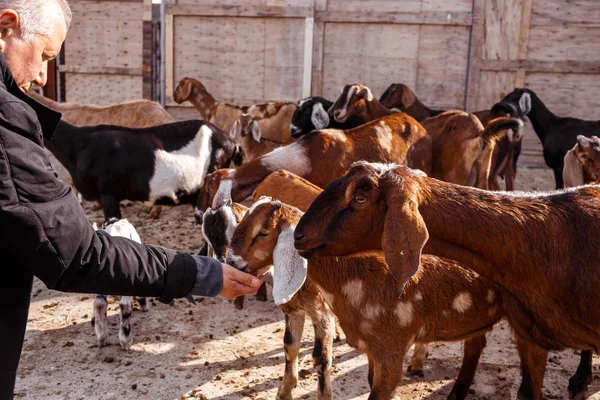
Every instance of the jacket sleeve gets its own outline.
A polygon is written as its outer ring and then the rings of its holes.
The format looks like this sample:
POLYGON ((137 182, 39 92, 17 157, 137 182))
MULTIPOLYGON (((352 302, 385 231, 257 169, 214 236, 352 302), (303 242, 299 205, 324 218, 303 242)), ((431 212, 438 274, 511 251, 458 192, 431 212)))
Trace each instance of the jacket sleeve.
POLYGON ((159 296, 161 301, 168 302, 174 298, 186 296, 194 286, 198 270, 196 260, 190 255, 176 252, 150 245, 142 245, 122 237, 113 237, 102 231, 94 232, 71 189, 58 180, 43 146, 39 124, 34 116, 23 119, 23 113, 27 111, 23 105, 16 102, 0 106, 0 239, 19 262, 18 266, 5 266, 11 268, 27 267, 49 287, 60 291, 145 296, 159 296), (10 115, 20 115, 19 125, 11 123, 10 115), (38 137, 33 137, 33 132, 37 132, 38 137))

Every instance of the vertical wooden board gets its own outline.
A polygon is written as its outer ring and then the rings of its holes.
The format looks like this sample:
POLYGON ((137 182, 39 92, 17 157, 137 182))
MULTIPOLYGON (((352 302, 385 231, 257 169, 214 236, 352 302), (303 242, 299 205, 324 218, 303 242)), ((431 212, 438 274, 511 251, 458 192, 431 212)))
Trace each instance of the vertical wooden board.
POLYGON ((323 92, 323 67, 324 35, 325 23, 321 22, 316 22, 314 25, 313 38, 312 79, 312 85, 311 94, 314 96, 322 96, 323 92))
POLYGON ((300 18, 270 18, 265 21, 266 29, 264 47, 265 45, 265 66, 274 67, 301 67, 303 63, 305 20, 300 18))
POLYGON ((516 73, 510 72, 482 71, 480 75, 479 90, 478 96, 476 104, 477 106, 475 111, 483 110, 487 110, 503 98, 503 96, 513 91, 515 86, 516 77, 516 73))
POLYGON ((461 12, 471 12, 473 5, 473 0, 448 0, 444 1, 440 0, 422 0, 422 11, 436 11, 461 12))
POLYGON ((72 4, 74 18, 65 44, 66 58, 66 64, 80 66, 141 67, 142 63, 143 3, 95 2, 78 2, 72 4))
POLYGON ((582 24, 589 23, 597 25, 600 21, 600 1, 596 0, 533 0, 532 25, 552 25, 575 24, 582 24))
POLYGON ((378 96, 393 82, 403 82, 414 87, 416 79, 419 25, 337 23, 327 23, 325 27, 323 61, 323 96, 332 99, 337 97, 341 88, 348 83, 362 83, 370 87, 374 94, 378 96))
POLYGON ((142 98, 142 81, 141 76, 117 75, 82 74, 78 73, 66 73, 66 101, 74 103, 98 105, 109 105, 126 101, 134 100, 138 100, 142 98))
POLYGON ((217 100, 242 102, 249 99, 264 99, 265 39, 265 18, 198 17, 176 16, 174 20, 174 78, 175 86, 183 77, 191 77, 200 80, 217 100))
POLYGON ((371 12, 376 11, 381 13, 384 12, 405 12, 416 13, 421 12, 422 0, 404 0, 400 1, 396 0, 328 0, 327 10, 334 11, 363 12, 371 12))
POLYGON ((488 0, 485 4, 485 38, 483 56, 484 59, 493 60, 510 60, 517 59, 518 53, 518 48, 521 20, 522 0, 488 0))
MULTIPOLYGON (((530 33, 528 52, 528 59, 533 60, 556 61, 567 60, 590 61, 600 61, 600 27, 593 28, 581 27, 546 26, 532 26, 530 33)), ((600 23, 600 14, 598 17, 600 23)))
POLYGON ((302 98, 302 83, 303 71, 302 67, 265 67, 265 78, 264 99, 271 101, 290 101, 295 102, 302 98))
POLYGON ((589 120, 600 120, 600 96, 597 95, 600 91, 600 75, 584 74, 562 74, 540 73, 528 73, 526 77, 526 86, 534 91, 549 109, 558 116, 579 118, 589 120))
POLYGON ((465 100, 465 85, 469 45, 469 28, 457 26, 421 26, 421 34, 419 48, 418 71, 417 82, 415 90, 419 99, 427 105, 437 108, 462 108, 465 100))

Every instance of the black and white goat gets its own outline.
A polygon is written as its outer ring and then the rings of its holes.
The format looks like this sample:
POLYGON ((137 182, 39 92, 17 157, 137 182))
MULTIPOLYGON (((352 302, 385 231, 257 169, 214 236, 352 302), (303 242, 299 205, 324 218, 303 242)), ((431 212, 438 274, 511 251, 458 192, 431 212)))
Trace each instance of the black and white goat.
POLYGON ((336 121, 328 115, 328 111, 334 103, 322 97, 316 96, 303 99, 298 102, 298 106, 293 115, 290 127, 290 131, 293 138, 298 138, 313 131, 328 128, 345 130, 355 128, 365 123, 360 117, 354 116, 342 123, 336 121))
POLYGON ((509 94, 499 103, 510 104, 518 109, 519 113, 528 116, 536 133, 542 142, 545 162, 554 171, 556 188, 563 188, 563 175, 564 157, 576 144, 578 135, 589 137, 600 132, 600 121, 591 121, 557 116, 550 111, 532 90, 520 88, 515 90, 509 94))
POLYGON ((51 141, 45 142, 48 148, 68 170, 78 191, 88 200, 99 200, 107 221, 112 217, 121 218, 119 202, 124 199, 155 202, 161 198, 176 203, 193 203, 202 185, 206 174, 229 165, 232 161, 237 165, 241 164, 242 148, 224 132, 214 125, 200 120, 188 120, 147 128, 130 128, 108 125, 77 127, 61 120, 51 141))
MULTIPOLYGON (((106 296, 98 294, 94 302, 93 314, 91 322, 94 327, 99 346, 103 347, 108 336, 108 327, 107 314, 108 302, 106 296)), ((119 303, 120 309, 120 317, 119 342, 122 348, 127 350, 131 347, 133 340, 131 332, 131 315, 133 311, 133 296, 121 296, 119 303)), ((102 225, 102 229, 112 236, 118 236, 127 238, 135 241, 141 244, 141 240, 139 235, 131 223, 126 219, 121 219, 111 218, 102 225)), ((135 297, 142 311, 147 312, 148 308, 147 298, 143 297, 135 297)), ((97 229, 95 223, 93 228, 97 229)))

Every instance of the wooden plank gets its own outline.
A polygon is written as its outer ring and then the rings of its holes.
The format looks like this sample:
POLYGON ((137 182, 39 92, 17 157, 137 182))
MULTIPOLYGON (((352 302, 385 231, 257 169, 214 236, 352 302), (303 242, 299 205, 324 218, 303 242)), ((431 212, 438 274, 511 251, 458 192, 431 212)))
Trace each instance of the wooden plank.
POLYGON ((529 59, 534 60, 559 61, 568 60, 591 61, 600 61, 600 28, 587 28, 564 26, 536 26, 531 29, 529 41, 529 59))
POLYGON ((482 60, 480 69, 494 71, 511 71, 524 70, 530 72, 561 73, 596 74, 600 74, 600 63, 591 61, 576 61, 572 60, 552 61, 524 60, 482 60))
POLYGON ((328 0, 327 5, 327 10, 332 11, 344 11, 361 13, 364 12, 372 12, 376 10, 381 13, 396 12, 417 13, 421 12, 422 0, 404 0, 400 1, 396 0, 328 0))
POLYGON ((142 81, 138 76, 124 75, 94 75, 79 73, 66 73, 66 101, 82 104, 109 105, 121 102, 133 100, 137 100, 142 98, 142 81))
POLYGON ((165 17, 165 56, 165 94, 164 99, 166 104, 171 101, 175 87, 174 76, 174 25, 173 16, 167 14, 165 17))
POLYGON ((600 4, 599 0, 533 0, 533 6, 532 19, 531 23, 536 26, 541 25, 584 26, 599 26, 600 4))
POLYGON ((485 0, 473 0, 473 10, 471 32, 469 44, 469 57, 465 93, 466 93, 465 106, 464 108, 469 111, 475 111, 475 103, 477 99, 480 69, 480 65, 482 56, 482 49, 485 31, 484 23, 485 11, 485 0))
POLYGON ((483 71, 480 73, 479 92, 475 109, 478 110, 484 110, 489 109, 496 103, 513 90, 516 77, 514 72, 492 71, 483 71))
POLYGON ((322 22, 315 22, 313 33, 313 51, 312 78, 311 93, 316 96, 323 96, 323 61, 324 57, 323 53, 324 47, 324 34, 325 24, 322 22))
POLYGON ((439 11, 462 12, 471 12, 472 10, 473 4, 472 0, 447 0, 443 1, 437 0, 422 0, 421 12, 434 11, 439 11))
POLYGON ((419 97, 426 105, 436 108, 463 108, 465 99, 465 85, 469 45, 469 28, 460 26, 441 26, 421 26, 420 30, 417 83, 414 89, 419 97))
POLYGON ((309 97, 311 93, 312 83, 312 67, 313 45, 314 19, 313 17, 306 17, 305 20, 304 45, 304 57, 303 70, 302 93, 302 98, 309 97))
POLYGON ((177 4, 168 8, 168 13, 172 15, 199 16, 256 17, 276 17, 280 18, 285 17, 300 18, 304 18, 312 15, 312 7, 296 7, 274 6, 241 6, 219 5, 199 5, 177 4))
POLYGON ((380 23, 399 24, 416 24, 439 25, 447 25, 470 26, 472 22, 472 12, 458 12, 434 11, 414 13, 406 12, 382 12, 381 10, 373 11, 332 11, 329 9, 326 11, 315 11, 315 21, 326 22, 380 23))
POLYGON ((123 75, 142 76, 142 67, 136 68, 115 67, 101 66, 92 66, 70 65, 59 65, 58 68, 60 72, 78 73, 87 74, 114 74, 123 75))
POLYGON ((522 0, 497 0, 495 1, 487 1, 485 8, 485 33, 484 50, 482 56, 483 59, 492 60, 498 59, 502 60, 511 59, 517 59, 519 46, 519 40, 521 21, 521 8, 522 0))
POLYGON ((524 0, 522 3, 521 18, 519 34, 518 50, 517 55, 517 59, 522 60, 526 60, 528 56, 528 47, 530 30, 531 22, 531 18, 532 6, 533 0, 524 0))

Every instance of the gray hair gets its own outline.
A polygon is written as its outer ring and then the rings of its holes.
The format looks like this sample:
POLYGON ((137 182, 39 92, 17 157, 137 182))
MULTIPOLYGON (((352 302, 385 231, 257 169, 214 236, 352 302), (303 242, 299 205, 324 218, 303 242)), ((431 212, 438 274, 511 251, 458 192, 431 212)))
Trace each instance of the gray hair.
POLYGON ((19 16, 21 32, 24 38, 34 35, 50 35, 53 30, 53 20, 48 17, 49 10, 56 7, 61 9, 68 30, 72 19, 72 13, 67 0, 0 0, 0 10, 5 9, 14 9, 19 16))

